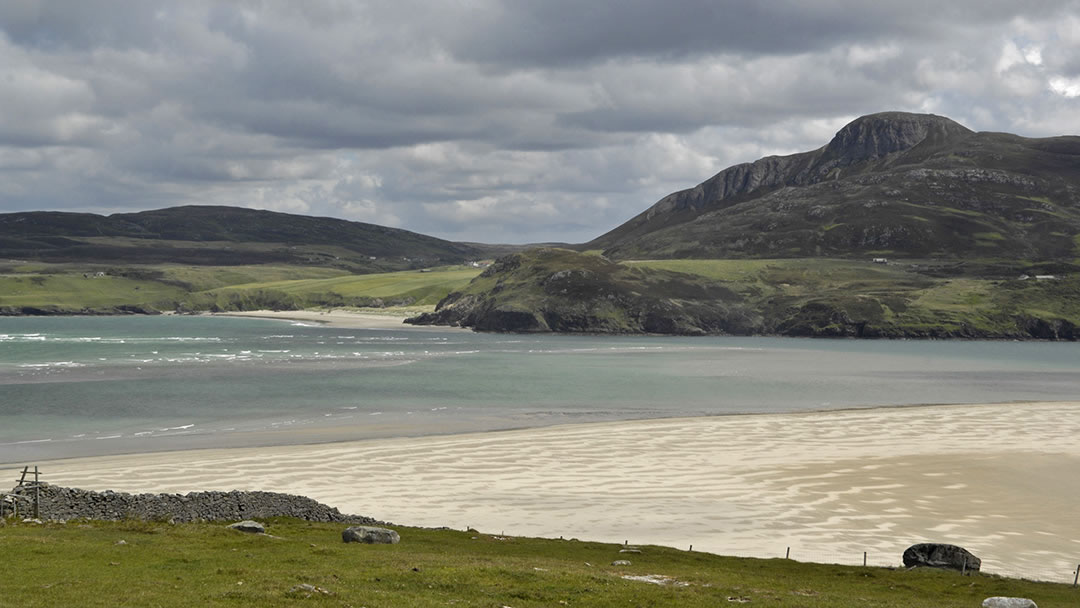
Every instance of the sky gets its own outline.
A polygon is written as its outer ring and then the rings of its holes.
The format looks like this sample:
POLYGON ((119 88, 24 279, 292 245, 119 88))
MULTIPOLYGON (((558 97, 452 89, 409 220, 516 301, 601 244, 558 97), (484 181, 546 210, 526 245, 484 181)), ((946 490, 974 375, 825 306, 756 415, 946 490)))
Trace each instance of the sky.
POLYGON ((383 224, 454 240, 507 243, 588 241, 637 214, 670 192, 693 186, 732 164, 819 148, 845 123, 861 115, 893 109, 945 115, 975 130, 1004 131, 1032 137, 1080 133, 1080 0, 881 0, 438 0, 302 1, 6 0, 0 4, 0 212, 42 210, 117 213, 192 204, 238 206, 383 224))

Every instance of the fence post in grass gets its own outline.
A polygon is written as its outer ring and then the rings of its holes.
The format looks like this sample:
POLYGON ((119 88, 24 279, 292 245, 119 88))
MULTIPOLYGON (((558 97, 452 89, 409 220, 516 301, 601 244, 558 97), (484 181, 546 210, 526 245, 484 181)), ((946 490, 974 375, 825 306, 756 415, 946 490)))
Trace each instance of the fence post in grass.
POLYGON ((690 546, 689 544, 689 551, 691 551, 692 553, 693 547, 692 543, 690 546))
POLYGON ((790 559, 790 547, 787 547, 785 558, 786 559, 790 559))
POLYGON ((961 576, 966 576, 967 564, 967 560, 965 556, 963 563, 962 570, 961 574, 963 575, 961 576))
POLYGON ((866 567, 867 565, 867 552, 864 551, 863 558, 863 566, 866 567))
POLYGON ((34 485, 33 508, 33 519, 40 519, 40 512, 39 505, 40 493, 39 472, 39 468, 35 464, 34 473, 34 485))
POLYGON ((1080 563, 1079 565, 1078 563, 1076 572, 1074 578, 1074 582, 1073 587, 1077 587, 1080 582, 1080 563))

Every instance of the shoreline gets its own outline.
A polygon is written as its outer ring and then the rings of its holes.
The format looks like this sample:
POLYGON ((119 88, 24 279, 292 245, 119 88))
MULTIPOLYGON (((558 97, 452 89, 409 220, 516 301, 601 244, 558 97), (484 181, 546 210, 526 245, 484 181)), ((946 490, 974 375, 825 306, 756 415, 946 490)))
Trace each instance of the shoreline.
POLYGON ((225 312, 219 313, 199 313, 203 316, 222 317, 253 318, 284 321, 312 322, 331 327, 358 329, 382 329, 439 331, 458 332, 462 331, 471 332, 468 328, 440 326, 436 327, 408 325, 403 320, 417 313, 393 309, 375 309, 359 311, 332 309, 324 310, 275 311, 270 310, 225 312))
POLYGON ((246 489, 298 493, 348 512, 416 526, 478 527, 490 532, 675 546, 724 554, 777 557, 790 545, 793 558, 810 561, 853 560, 867 550, 871 563, 898 563, 901 551, 914 542, 949 542, 966 547, 984 560, 985 571, 1033 576, 1075 566, 1074 547, 1080 543, 1080 518, 1071 507, 1080 497, 1080 484, 1063 483, 1080 464, 1080 401, 997 404, 897 406, 778 414, 755 414, 568 424, 529 429, 286 446, 208 449, 107 456, 38 462, 48 482, 85 489, 146 492, 246 489))
POLYGON ((523 332, 488 330, 479 331, 467 326, 429 325, 412 325, 403 323, 404 319, 426 311, 399 312, 392 309, 367 309, 362 312, 336 309, 306 309, 294 311, 276 311, 272 310, 215 312, 137 311, 66 310, 37 313, 16 313, 0 310, 0 318, 53 317, 82 317, 187 316, 230 317, 319 323, 331 327, 358 329, 389 329, 489 333, 515 335, 595 336, 608 338, 627 337, 679 337, 698 338, 721 337, 800 339, 811 340, 852 340, 857 341, 986 342, 1076 343, 1077 339, 1012 335, 963 336, 943 335, 852 336, 827 336, 773 333, 730 334, 726 333, 686 334, 662 334, 643 332, 609 333, 605 332, 561 332, 553 331, 523 332))

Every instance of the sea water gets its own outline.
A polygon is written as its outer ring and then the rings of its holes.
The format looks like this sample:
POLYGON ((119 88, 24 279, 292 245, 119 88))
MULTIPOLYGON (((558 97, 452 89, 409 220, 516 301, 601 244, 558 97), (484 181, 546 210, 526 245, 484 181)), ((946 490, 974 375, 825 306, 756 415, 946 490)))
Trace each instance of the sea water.
POLYGON ((715 337, 697 338, 488 334, 404 327, 400 329, 349 329, 303 322, 241 318, 180 316, 130 317, 0 317, 0 463, 172 449, 301 443, 493 430, 578 422, 690 416, 785 412, 871 406, 1080 399, 1080 343, 965 341, 877 341, 715 337))

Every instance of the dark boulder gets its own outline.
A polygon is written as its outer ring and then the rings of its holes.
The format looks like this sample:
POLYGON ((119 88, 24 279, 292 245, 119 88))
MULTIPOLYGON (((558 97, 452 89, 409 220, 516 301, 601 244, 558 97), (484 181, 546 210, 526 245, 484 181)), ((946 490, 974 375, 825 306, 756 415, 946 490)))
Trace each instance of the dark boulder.
POLYGON ((904 551, 903 560, 905 567, 929 567, 960 570, 969 570, 978 571, 981 566, 981 560, 965 549, 961 547, 949 544, 929 543, 915 544, 904 551))

